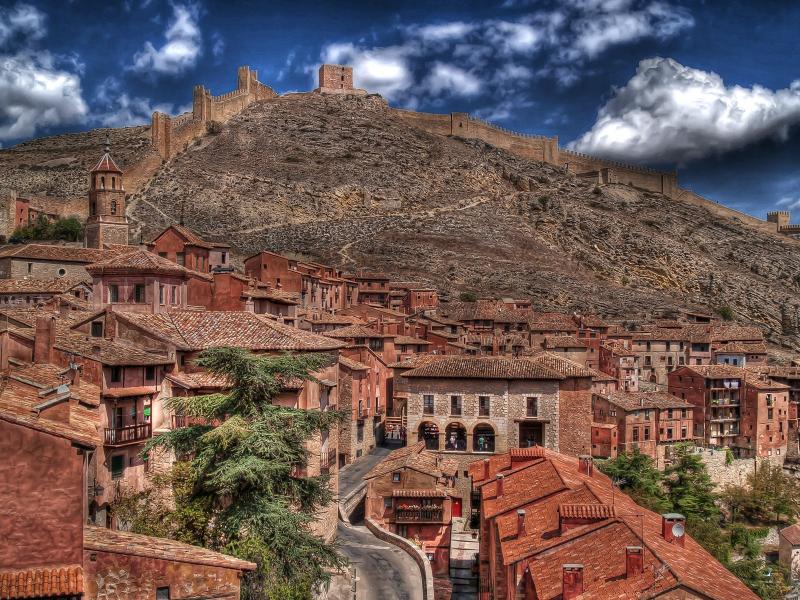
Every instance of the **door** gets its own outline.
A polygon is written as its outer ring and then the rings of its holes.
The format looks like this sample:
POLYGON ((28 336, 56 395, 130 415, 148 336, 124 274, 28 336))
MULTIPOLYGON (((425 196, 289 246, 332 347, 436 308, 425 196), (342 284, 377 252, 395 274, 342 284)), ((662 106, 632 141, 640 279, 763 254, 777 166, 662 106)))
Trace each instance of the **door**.
POLYGON ((460 518, 462 515, 462 498, 452 498, 452 518, 460 518))

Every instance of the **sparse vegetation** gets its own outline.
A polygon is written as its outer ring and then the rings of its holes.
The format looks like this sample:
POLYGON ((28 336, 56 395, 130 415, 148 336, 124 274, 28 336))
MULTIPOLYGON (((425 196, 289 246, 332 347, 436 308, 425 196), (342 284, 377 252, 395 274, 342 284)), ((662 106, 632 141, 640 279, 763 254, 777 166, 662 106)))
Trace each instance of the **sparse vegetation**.
POLYGON ((728 305, 723 305, 718 307, 716 312, 718 313, 723 320, 730 321, 734 320, 735 317, 733 309, 728 305))
POLYGON ((50 241, 55 240, 72 242, 76 242, 83 239, 84 231, 82 221, 75 217, 60 218, 56 220, 51 220, 41 214, 33 224, 15 229, 10 239, 11 243, 17 243, 35 241, 50 241))
POLYGON ((459 300, 463 302, 477 302, 477 297, 476 293, 470 291, 466 291, 459 294, 459 300))

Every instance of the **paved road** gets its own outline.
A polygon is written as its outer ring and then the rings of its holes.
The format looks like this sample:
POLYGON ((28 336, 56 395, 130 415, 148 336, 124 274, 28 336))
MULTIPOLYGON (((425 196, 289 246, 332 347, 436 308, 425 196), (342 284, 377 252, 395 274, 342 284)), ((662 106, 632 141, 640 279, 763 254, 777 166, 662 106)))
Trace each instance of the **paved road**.
MULTIPOLYGON (((377 538, 363 525, 348 525, 339 521, 337 532, 337 546, 355 568, 359 580, 357 584, 357 600, 423 600, 422 587, 419 567, 410 556, 400 549, 377 538)), ((333 595, 333 589, 329 600, 352 600, 350 593, 333 595)))
POLYGON ((346 496, 362 483, 364 475, 387 456, 392 450, 388 448, 376 447, 369 455, 362 457, 356 462, 347 466, 339 472, 339 496, 342 498, 346 496))

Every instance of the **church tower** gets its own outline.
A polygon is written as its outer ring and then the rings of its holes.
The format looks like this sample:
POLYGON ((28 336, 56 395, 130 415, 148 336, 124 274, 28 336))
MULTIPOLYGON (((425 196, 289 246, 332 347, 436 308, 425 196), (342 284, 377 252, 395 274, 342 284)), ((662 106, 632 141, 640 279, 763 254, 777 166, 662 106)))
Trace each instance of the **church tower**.
POLYGON ((125 192, 123 182, 123 174, 110 155, 110 142, 107 137, 104 155, 97 164, 90 172, 89 215, 86 226, 86 247, 93 248, 102 248, 110 244, 128 245, 129 226, 127 217, 125 213, 125 192))

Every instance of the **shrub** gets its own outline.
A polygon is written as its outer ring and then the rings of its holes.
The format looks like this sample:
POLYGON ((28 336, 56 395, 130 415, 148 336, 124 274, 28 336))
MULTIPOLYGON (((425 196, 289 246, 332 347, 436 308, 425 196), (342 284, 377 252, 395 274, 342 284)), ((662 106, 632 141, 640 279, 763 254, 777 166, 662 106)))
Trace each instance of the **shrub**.
POLYGON ((716 310, 723 320, 728 321, 732 321, 734 318, 734 312, 732 308, 728 305, 723 305, 716 310))
POLYGON ((468 291, 466 292, 461 292, 459 295, 459 300, 465 302, 477 302, 477 296, 474 292, 468 291))

